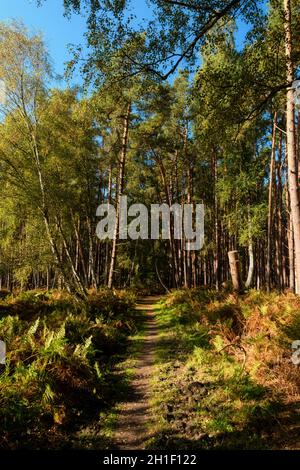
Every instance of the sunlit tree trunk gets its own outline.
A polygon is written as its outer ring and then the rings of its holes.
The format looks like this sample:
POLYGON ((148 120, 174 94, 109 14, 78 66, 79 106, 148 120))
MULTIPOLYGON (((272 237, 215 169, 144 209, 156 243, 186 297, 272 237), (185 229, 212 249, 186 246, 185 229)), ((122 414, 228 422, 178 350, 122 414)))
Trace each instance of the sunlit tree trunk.
POLYGON ((276 135, 277 113, 275 112, 273 120, 272 142, 271 155, 270 169, 269 182, 268 209, 268 221, 267 244, 267 257, 266 272, 267 290, 270 291, 271 287, 271 269, 272 239, 273 217, 273 191, 274 181, 275 159, 276 135))
POLYGON ((230 267, 230 271, 234 290, 238 292, 242 292, 242 285, 240 273, 239 259, 238 252, 234 250, 235 251, 232 251, 228 252, 229 263, 230 267))
POLYGON ((284 8, 285 20, 284 24, 285 34, 285 49, 287 82, 289 86, 287 93, 286 116, 287 148, 288 178, 292 224, 294 235, 295 263, 296 287, 295 292, 299 294, 300 274, 300 204, 297 178, 298 172, 296 151, 295 128, 294 97, 293 89, 291 87, 294 77, 294 71, 292 57, 292 42, 291 19, 291 0, 284 0, 284 8))
POLYGON ((218 176, 217 169, 217 156, 216 151, 217 150, 213 149, 212 158, 212 173, 214 189, 214 240, 215 244, 214 253, 214 270, 215 286, 218 291, 219 287, 219 258, 220 254, 219 245, 219 219, 218 221, 219 213, 219 209, 217 195, 217 180, 218 176))
POLYGON ((252 283, 254 271, 254 254, 253 245, 252 234, 251 219, 250 208, 248 205, 248 214, 249 234, 248 250, 249 260, 249 265, 247 279, 245 283, 246 288, 250 287, 252 283))
POLYGON ((112 288, 113 284, 115 270, 117 251, 117 245, 119 237, 120 216, 119 212, 121 199, 124 189, 124 181, 125 171, 127 152, 127 148, 129 132, 129 127, 131 111, 131 104, 128 104, 124 118, 124 123, 122 141, 121 152, 119 166, 118 185, 117 192, 116 215, 116 220, 112 247, 110 267, 109 271, 108 280, 108 288, 112 288))

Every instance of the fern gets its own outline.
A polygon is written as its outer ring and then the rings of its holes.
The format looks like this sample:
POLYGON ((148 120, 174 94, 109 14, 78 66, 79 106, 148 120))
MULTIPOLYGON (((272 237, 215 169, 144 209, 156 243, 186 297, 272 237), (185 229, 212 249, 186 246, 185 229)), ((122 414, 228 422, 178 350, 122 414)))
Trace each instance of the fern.
POLYGON ((46 337, 45 342, 45 346, 44 346, 46 350, 50 347, 54 337, 54 332, 53 330, 47 333, 49 334, 46 337))
POLYGON ((48 331, 45 338, 44 347, 40 351, 40 355, 47 358, 51 360, 56 357, 65 357, 65 347, 67 340, 65 336, 65 323, 63 323, 58 331, 56 332, 52 330, 48 331))
POLYGON ((49 384, 47 383, 45 387, 44 393, 43 393, 41 401, 42 405, 47 406, 51 405, 53 402, 55 397, 55 393, 54 392, 51 388, 49 384))
POLYGON ((92 343, 92 336, 91 336, 87 338, 84 344, 77 344, 74 350, 74 351, 73 355, 80 358, 85 359, 92 343))
POLYGON ((94 366, 96 373, 97 378, 101 381, 103 376, 99 366, 99 363, 96 361, 94 366))
POLYGON ((27 335, 27 337, 31 337, 34 336, 37 331, 39 325, 40 319, 41 318, 37 318, 37 319, 31 326, 28 330, 27 335))

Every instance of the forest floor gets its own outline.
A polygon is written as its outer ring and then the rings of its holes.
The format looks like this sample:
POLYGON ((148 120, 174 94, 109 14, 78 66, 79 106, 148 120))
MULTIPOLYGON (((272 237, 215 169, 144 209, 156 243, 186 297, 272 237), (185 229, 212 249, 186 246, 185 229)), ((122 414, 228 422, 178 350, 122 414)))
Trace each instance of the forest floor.
POLYGON ((291 294, 266 293, 251 291, 243 296, 237 296, 205 290, 185 290, 172 293, 161 302, 157 314, 158 339, 155 357, 155 369, 152 380, 151 391, 152 435, 145 447, 152 449, 250 449, 300 449, 300 394, 299 367, 291 362, 291 343, 300 336, 299 299, 291 294))
POLYGON ((300 341, 300 298, 291 293, 249 291, 242 295, 199 288, 175 290, 165 296, 148 296, 136 303, 136 292, 103 290, 90 296, 87 304, 78 303, 65 292, 27 291, 0 301, 0 337, 8 344, 7 363, 0 376, 0 418, 1 422, 0 449, 169 449, 300 449, 300 349, 293 349, 294 342, 300 341))
MULTIPOLYGON (((120 405, 113 440, 115 446, 123 450, 142 449, 145 447, 145 442, 151 437, 149 405, 151 378, 153 373, 156 347, 158 334, 155 316, 155 306, 160 298, 156 296, 152 296, 141 300, 137 303, 136 309, 146 312, 146 318, 143 330, 143 346, 136 364, 133 370, 133 376, 129 390, 128 396, 128 400, 120 405)), ((133 336, 132 341, 136 341, 133 336)))
POLYGON ((76 302, 67 293, 35 291, 24 292, 0 301, 0 336, 8 345, 7 362, 0 375, 0 449, 151 449, 155 450, 216 449, 300 449, 300 349, 293 349, 300 339, 300 298, 290 293, 268 293, 252 290, 242 295, 199 288, 175 290, 165 296, 148 296, 136 303, 136 294, 129 291, 113 292, 106 290, 90 295, 87 305, 76 302))
POLYGON ((111 447, 124 450, 137 449, 300 449, 300 397, 299 370, 291 361, 291 341, 300 337, 299 300, 291 294, 268 294, 250 291, 245 297, 205 290, 175 291, 167 297, 147 297, 139 302, 137 308, 142 314, 144 321, 130 340, 125 359, 117 365, 117 373, 127 377, 128 384, 112 415, 109 439, 111 447))

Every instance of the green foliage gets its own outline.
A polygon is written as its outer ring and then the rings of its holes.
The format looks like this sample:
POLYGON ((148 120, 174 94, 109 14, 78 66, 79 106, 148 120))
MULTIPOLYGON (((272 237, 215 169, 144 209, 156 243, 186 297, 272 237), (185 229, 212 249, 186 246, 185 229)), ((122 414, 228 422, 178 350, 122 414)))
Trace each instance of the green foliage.
MULTIPOLYGON (((295 401, 295 395, 288 396, 290 390, 297 390, 299 379, 295 367, 282 359, 290 354, 290 338, 295 338, 299 329, 299 299, 291 294, 264 293, 253 290, 242 296, 194 289, 190 291, 180 290, 172 292, 162 304, 157 316, 161 331, 154 375, 152 396, 154 437, 148 441, 148 448, 157 449, 260 449, 281 448, 286 431, 285 420, 286 413, 290 412, 290 403, 295 401), (205 332, 205 339, 200 335, 191 341, 198 324, 199 331, 205 332), (185 322, 181 321, 181 311, 190 312, 185 322), (238 311, 240 321, 238 334, 235 316, 238 311)), ((298 423, 299 417, 294 418, 298 423)))
POLYGON ((5 368, 0 377, 0 395, 2 431, 1 447, 17 448, 22 447, 30 448, 40 446, 58 448, 66 444, 70 437, 70 433, 74 434, 83 427, 88 420, 97 422, 97 416, 112 400, 110 389, 111 385, 110 363, 112 355, 125 348, 126 338, 133 327, 134 315, 132 307, 134 298, 131 294, 107 292, 105 300, 105 291, 99 294, 97 306, 95 293, 88 301, 88 308, 83 309, 81 315, 77 314, 78 304, 68 303, 63 295, 61 299, 57 298, 57 293, 35 292, 23 293, 1 305, 7 308, 16 305, 22 305, 26 312, 22 321, 17 314, 11 315, 2 314, 0 322, 0 335, 7 345, 7 360, 5 368), (113 304, 109 311, 105 307, 109 299, 113 304), (47 306, 47 315, 42 311, 47 306), (41 314, 36 316, 39 308, 41 314), (127 322, 123 321, 126 314, 127 322))

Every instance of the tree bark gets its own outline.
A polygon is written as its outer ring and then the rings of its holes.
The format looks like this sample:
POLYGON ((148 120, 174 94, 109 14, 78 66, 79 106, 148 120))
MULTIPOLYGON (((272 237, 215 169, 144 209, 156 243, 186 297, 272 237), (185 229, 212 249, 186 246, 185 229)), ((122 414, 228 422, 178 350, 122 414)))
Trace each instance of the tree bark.
POLYGON ((300 274, 300 204, 297 178, 298 174, 296 150, 295 131, 294 100, 294 93, 291 85, 294 79, 294 70, 292 58, 292 42, 291 19, 291 0, 284 0, 284 9, 285 19, 284 23, 285 35, 285 48, 286 66, 287 82, 289 86, 287 93, 286 116, 287 146, 288 179, 292 222, 294 235, 295 259, 296 293, 299 294, 300 274))
POLYGON ((267 258, 266 271, 267 291, 269 292, 271 288, 271 257, 272 249, 271 251, 272 241, 272 237, 273 215, 273 190, 274 180, 275 158, 276 134, 277 117, 277 113, 275 112, 273 120, 272 143, 271 156, 270 169, 269 184, 268 207, 268 221, 267 244, 267 258))
POLYGON ((217 153, 214 147, 212 155, 212 171, 214 190, 214 240, 215 244, 214 255, 214 268, 215 286, 217 291, 219 288, 219 258, 220 254, 219 243, 219 208, 217 194, 217 181, 218 177, 217 158, 217 153))
POLYGON ((287 189, 286 194, 286 205, 288 214, 287 229, 288 252, 289 266, 289 286, 290 290, 295 291, 295 279, 294 258, 294 241, 293 228, 290 211, 290 207, 289 194, 287 189))
POLYGON ((238 252, 236 251, 229 251, 228 254, 232 282, 234 290, 240 293, 242 292, 242 285, 239 267, 239 261, 238 252))
POLYGON ((124 119, 124 123, 122 140, 121 153, 119 165, 118 187, 117 194, 116 221, 115 226, 113 243, 112 245, 111 260, 108 278, 108 287, 110 290, 113 286, 115 268, 117 252, 117 245, 119 237, 119 231, 120 213, 119 213, 121 197, 123 195, 124 187, 125 166, 126 164, 127 148, 129 131, 129 127, 131 111, 131 104, 128 104, 125 115, 124 119))
POLYGON ((248 214, 249 234, 248 254, 249 256, 249 265, 247 279, 245 285, 246 289, 250 287, 252 283, 254 271, 254 252, 253 247, 252 230, 252 226, 250 208, 248 205, 248 214))

